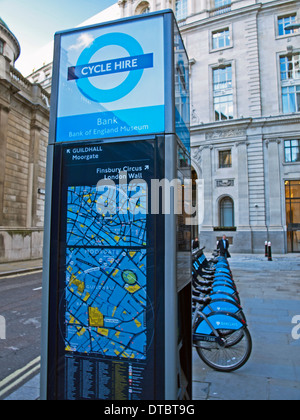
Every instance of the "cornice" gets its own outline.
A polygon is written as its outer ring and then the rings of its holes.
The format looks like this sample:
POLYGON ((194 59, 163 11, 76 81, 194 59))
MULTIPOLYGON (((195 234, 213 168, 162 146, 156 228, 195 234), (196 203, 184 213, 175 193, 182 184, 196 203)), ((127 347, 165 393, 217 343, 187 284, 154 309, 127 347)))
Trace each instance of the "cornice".
POLYGON ((0 27, 3 32, 13 41, 15 45, 17 50, 16 52, 15 61, 18 59, 21 53, 21 48, 20 44, 18 40, 15 36, 7 27, 0 23, 0 27))
MULTIPOLYGON (((213 23, 218 22, 225 20, 232 20, 233 17, 244 15, 242 14, 258 13, 262 7, 262 3, 257 4, 240 8, 231 11, 217 16, 212 16, 189 23, 183 24, 180 27, 180 32, 183 33, 201 27, 211 26, 213 23)), ((187 20, 190 18, 194 18, 198 15, 192 15, 187 18, 187 20)))
POLYGON ((247 129, 250 127, 262 127, 280 125, 300 124, 300 113, 296 113, 294 114, 283 114, 274 116, 254 118, 236 119, 231 120, 227 121, 218 122, 214 122, 206 124, 195 125, 190 127, 191 134, 204 133, 214 131, 223 131, 237 129, 247 129))

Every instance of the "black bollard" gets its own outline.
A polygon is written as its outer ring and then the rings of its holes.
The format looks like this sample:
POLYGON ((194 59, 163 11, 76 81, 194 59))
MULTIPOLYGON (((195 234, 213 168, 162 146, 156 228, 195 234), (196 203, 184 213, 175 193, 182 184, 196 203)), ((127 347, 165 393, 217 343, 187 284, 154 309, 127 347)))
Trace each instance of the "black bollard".
POLYGON ((272 259, 272 255, 271 242, 268 242, 268 261, 273 261, 272 259))
POLYGON ((265 241, 265 257, 268 257, 268 241, 265 241))

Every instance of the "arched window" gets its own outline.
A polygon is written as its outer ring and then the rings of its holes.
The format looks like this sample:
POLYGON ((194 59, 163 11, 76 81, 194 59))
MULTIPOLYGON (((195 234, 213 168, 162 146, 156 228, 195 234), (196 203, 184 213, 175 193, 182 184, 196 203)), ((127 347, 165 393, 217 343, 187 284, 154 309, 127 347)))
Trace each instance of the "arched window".
POLYGON ((145 14, 150 13, 150 6, 148 2, 146 1, 142 1, 137 7, 135 13, 137 15, 145 14))
POLYGON ((235 224, 234 217, 234 204, 233 200, 229 197, 224 197, 220 202, 220 226, 225 227, 234 227, 234 222, 235 224))

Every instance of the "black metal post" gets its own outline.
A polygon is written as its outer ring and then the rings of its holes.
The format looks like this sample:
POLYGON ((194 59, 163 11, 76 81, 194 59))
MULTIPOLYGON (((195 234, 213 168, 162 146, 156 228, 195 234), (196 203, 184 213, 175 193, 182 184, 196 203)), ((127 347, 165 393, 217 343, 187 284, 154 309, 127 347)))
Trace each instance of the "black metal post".
POLYGON ((268 242, 268 261, 273 261, 272 258, 272 253, 271 242, 268 242))

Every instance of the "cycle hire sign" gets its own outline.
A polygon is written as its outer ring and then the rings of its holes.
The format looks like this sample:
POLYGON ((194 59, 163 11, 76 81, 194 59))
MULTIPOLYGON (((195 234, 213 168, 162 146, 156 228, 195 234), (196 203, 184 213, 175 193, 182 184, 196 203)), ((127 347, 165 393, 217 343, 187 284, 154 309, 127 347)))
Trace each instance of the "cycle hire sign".
POLYGON ((165 124, 164 72, 163 19, 160 15, 152 18, 86 28, 72 32, 58 34, 60 51, 60 59, 58 85, 56 142, 74 141, 151 134, 164 132, 165 124))

